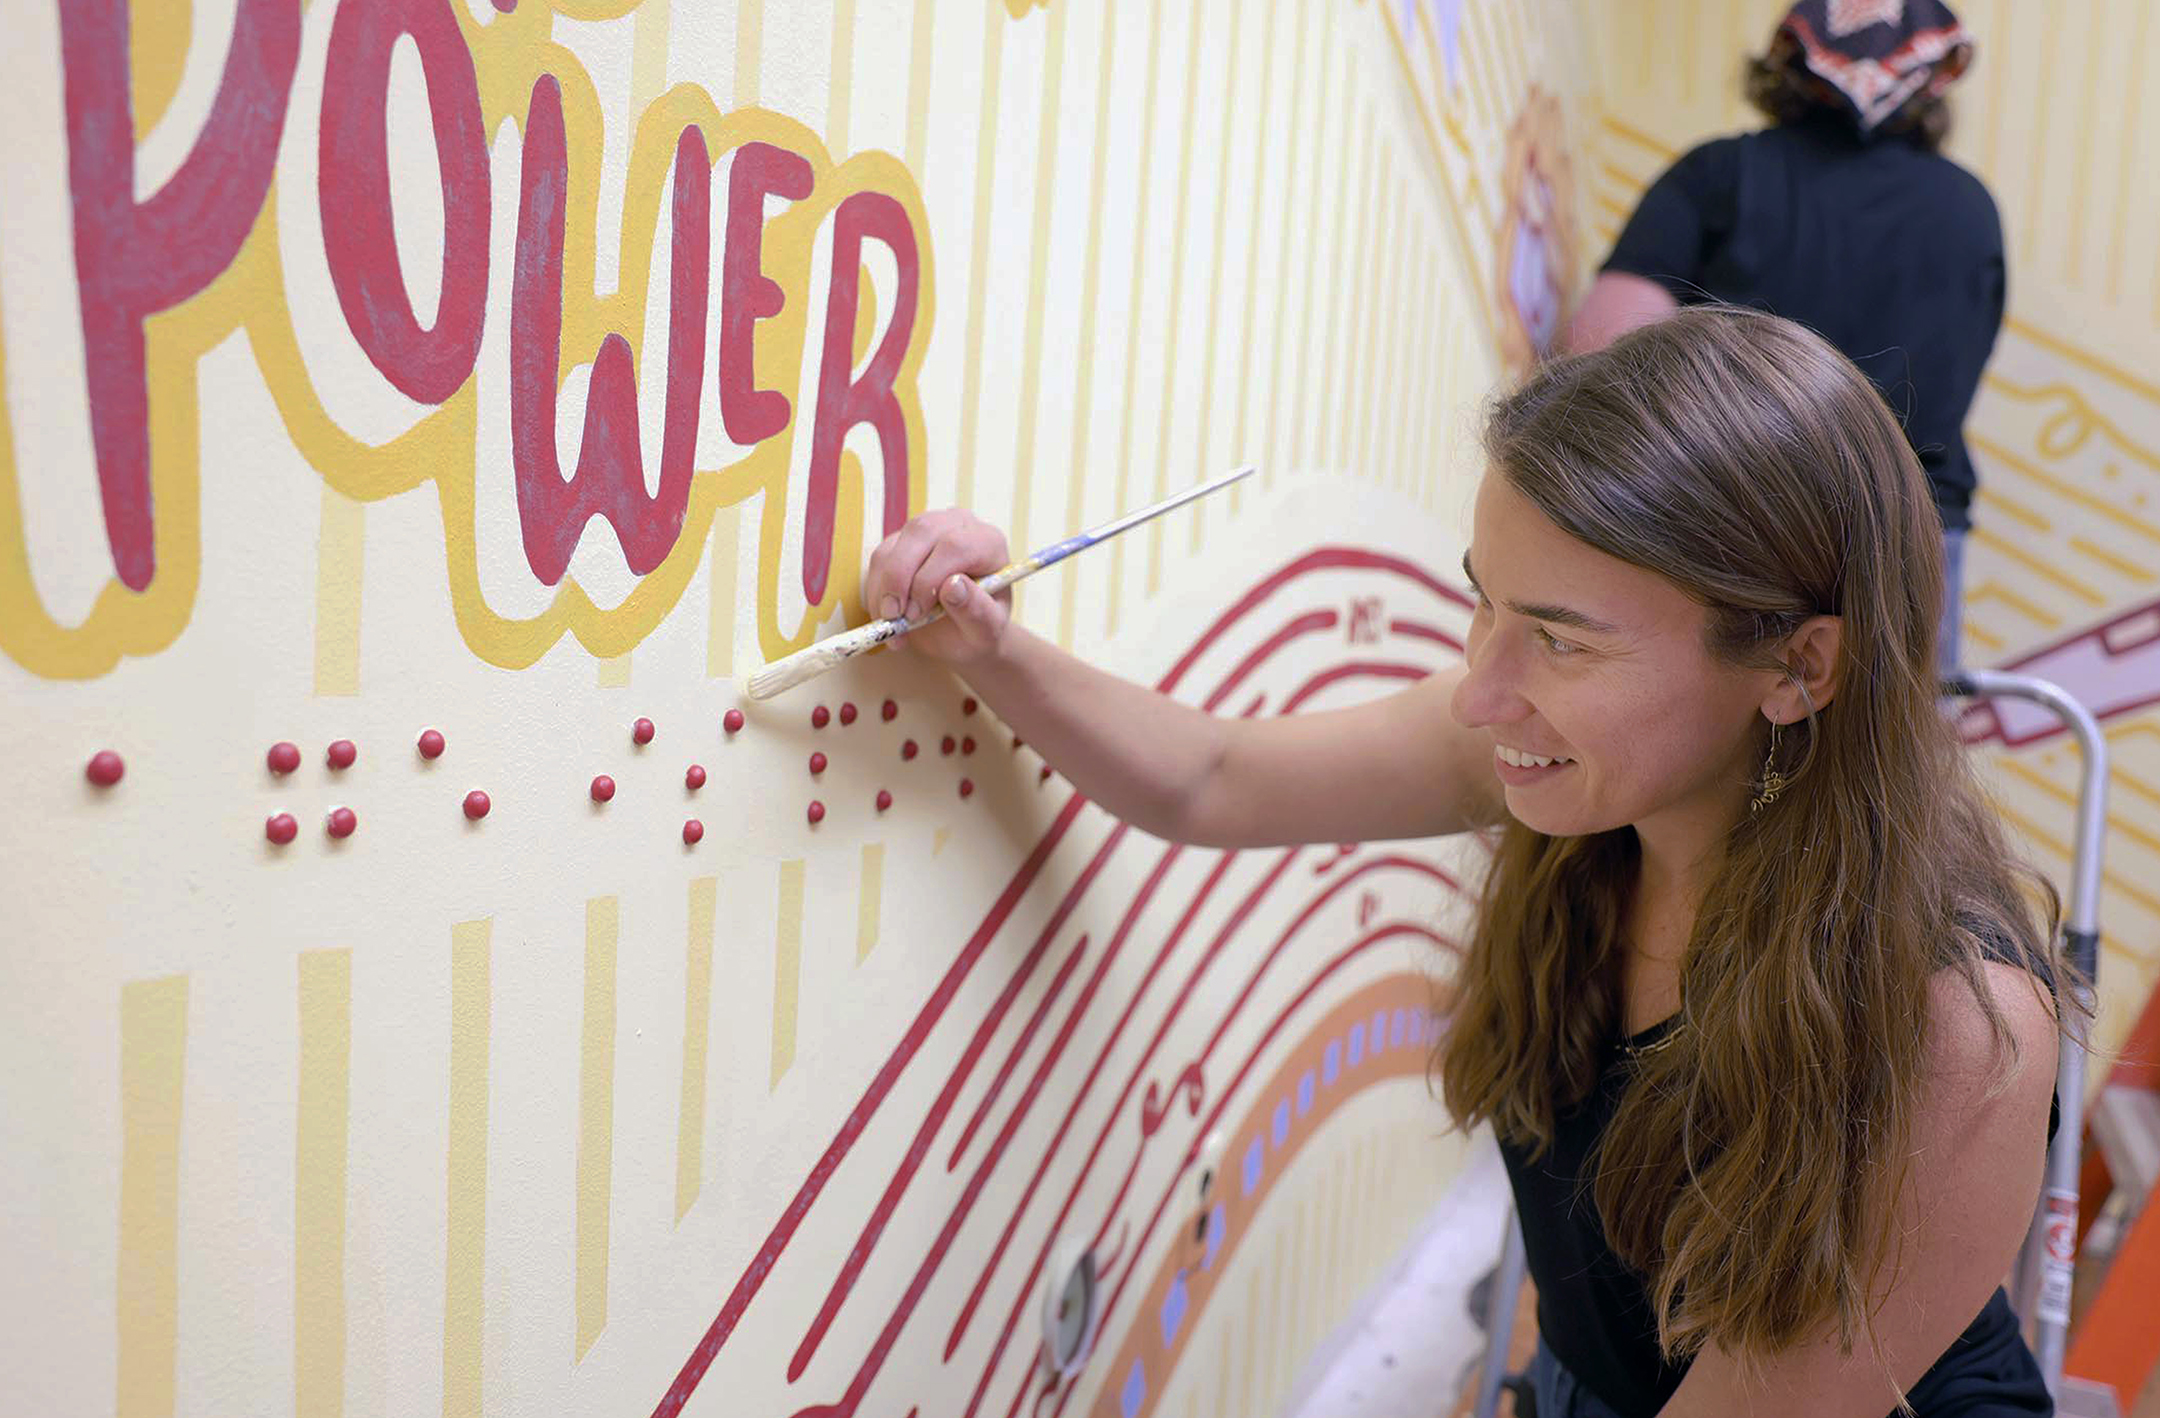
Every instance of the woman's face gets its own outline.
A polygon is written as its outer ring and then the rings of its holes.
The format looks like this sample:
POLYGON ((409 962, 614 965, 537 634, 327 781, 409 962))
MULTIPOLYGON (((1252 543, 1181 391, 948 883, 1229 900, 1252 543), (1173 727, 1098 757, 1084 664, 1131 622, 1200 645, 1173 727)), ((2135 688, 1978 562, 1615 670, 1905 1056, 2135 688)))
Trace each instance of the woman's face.
POLYGON ((1466 569, 1479 596, 1466 647, 1468 670, 1451 705, 1459 723, 1490 732, 1509 811, 1526 826, 1553 836, 1585 835, 1634 823, 1650 845, 1659 836, 1689 851, 1709 845, 1738 818, 1758 769, 1764 696, 1776 682, 1773 673, 1740 669, 1713 658, 1704 646, 1707 610, 1661 576, 1604 554, 1562 532, 1500 475, 1492 474, 1479 487, 1466 569))

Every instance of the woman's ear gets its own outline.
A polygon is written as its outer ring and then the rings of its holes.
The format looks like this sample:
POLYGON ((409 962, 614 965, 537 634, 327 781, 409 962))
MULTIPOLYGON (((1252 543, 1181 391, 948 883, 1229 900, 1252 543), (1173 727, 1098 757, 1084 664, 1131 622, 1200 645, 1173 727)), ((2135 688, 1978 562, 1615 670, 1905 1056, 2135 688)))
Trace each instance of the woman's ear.
POLYGON ((1788 639, 1781 656, 1789 672, 1780 680, 1763 706, 1765 714, 1778 723, 1792 723, 1826 707, 1836 695, 1841 667, 1842 617, 1819 614, 1802 623, 1788 639))

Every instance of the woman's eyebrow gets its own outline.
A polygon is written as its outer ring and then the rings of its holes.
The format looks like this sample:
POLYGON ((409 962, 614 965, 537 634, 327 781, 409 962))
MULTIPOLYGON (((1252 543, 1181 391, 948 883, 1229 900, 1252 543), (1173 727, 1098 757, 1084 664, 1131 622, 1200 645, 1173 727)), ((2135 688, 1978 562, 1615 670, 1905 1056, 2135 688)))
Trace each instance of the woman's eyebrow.
MULTIPOLYGON (((1618 627, 1566 606, 1540 603, 1525 603, 1510 601, 1504 603, 1512 613, 1528 618, 1573 628, 1590 634, 1611 635, 1620 633, 1618 627)), ((1482 589, 1472 569, 1469 556, 1466 551, 1462 564, 1464 575, 1473 590, 1482 594, 1482 589)))

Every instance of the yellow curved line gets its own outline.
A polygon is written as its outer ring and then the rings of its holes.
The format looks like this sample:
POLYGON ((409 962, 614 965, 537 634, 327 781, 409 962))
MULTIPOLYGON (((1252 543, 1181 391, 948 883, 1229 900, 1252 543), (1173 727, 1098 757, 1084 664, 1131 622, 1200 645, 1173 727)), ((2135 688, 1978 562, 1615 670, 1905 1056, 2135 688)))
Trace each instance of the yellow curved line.
POLYGON ((2160 545, 2160 529, 2093 495, 2067 479, 2043 470, 2031 459, 2012 452, 2007 446, 1979 433, 1968 433, 1968 441, 1971 446, 2041 484, 2065 500, 2081 505, 2160 545))
POLYGON ((1977 525, 1970 534, 1975 543, 1982 545, 2022 566, 2037 576, 2095 607, 2104 606, 2105 600, 2087 585, 2067 575, 2011 541, 1977 525))
MULTIPOLYGON (((1995 805, 1997 812, 2014 824, 2030 839, 2046 846, 2067 862, 2073 855, 2070 847, 2006 804, 1998 801, 1995 805)), ((2103 878, 2111 890, 2117 891, 2144 906, 2155 914, 2160 916, 2160 898, 2135 885, 2112 869, 2104 869, 2103 878)))
POLYGON ((1650 151, 1662 161, 1668 162, 1677 154, 1677 149, 1652 136, 1643 130, 1621 121, 1608 113, 1601 120, 1602 126, 1607 130, 1650 151))
POLYGON ((2041 451, 2053 459, 2065 458, 2082 448, 2096 430, 2134 459, 2160 472, 2160 450, 2137 442, 2123 431, 2122 427, 2099 412, 2081 392, 2066 382, 2024 385, 1998 374, 1989 374, 1985 381, 2007 396, 2025 402, 2041 402, 2058 398, 2066 404, 2043 425, 2039 441, 2041 451))
POLYGON ((2074 551, 2097 560, 2128 580, 2141 584, 2150 584, 2160 579, 2148 568, 2103 547, 2082 536, 2072 535, 2067 542, 2074 551))
POLYGON ((2005 319, 2006 329, 2091 371, 2102 375, 2156 403, 2160 403, 2160 384, 2136 374, 2098 352, 2044 330, 2013 314, 2005 319))
POLYGON ((1974 605, 1988 599, 1997 599, 2048 629, 2060 628, 2061 618, 2043 609, 1997 580, 1991 579, 1966 592, 1967 605, 1974 605))
MULTIPOLYGON (((2019 778, 2067 807, 2075 808, 2077 800, 2076 793, 2033 769, 2013 756, 1999 753, 1993 761, 1996 767, 2019 778)), ((2160 854, 2160 836, 2116 813, 2109 813, 2107 820, 2108 830, 2120 833, 2156 854, 2160 854)))

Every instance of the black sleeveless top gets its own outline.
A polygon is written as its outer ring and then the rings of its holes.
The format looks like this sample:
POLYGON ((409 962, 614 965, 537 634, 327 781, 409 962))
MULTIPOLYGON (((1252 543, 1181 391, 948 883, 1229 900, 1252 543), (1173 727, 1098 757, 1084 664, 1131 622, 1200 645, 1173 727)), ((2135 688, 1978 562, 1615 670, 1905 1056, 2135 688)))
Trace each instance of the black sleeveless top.
MULTIPOLYGON (((1597 1086, 1586 1100, 1558 1114, 1553 1146, 1533 1163, 1526 1148, 1500 1143, 1515 1197, 1530 1275, 1537 1287, 1537 1317, 1542 1338, 1561 1363, 1580 1383, 1623 1418, 1651 1418, 1667 1403, 1685 1376, 1687 1365, 1666 1363, 1657 1345, 1655 1320, 1644 1277, 1629 1268, 1610 1250, 1593 1199, 1587 1162, 1614 1112, 1633 1065, 1629 1049, 1646 1049, 1672 1031, 1676 1017, 1609 1046, 1597 1086)), ((1919 1416, 1968 1411, 1966 1405, 1984 1396, 2006 1412, 2052 1414, 2052 1401, 2001 1288, 1907 1395, 1919 1416)), ((2052 1142, 2059 1118, 2052 1104, 2047 1139, 2052 1142)))

